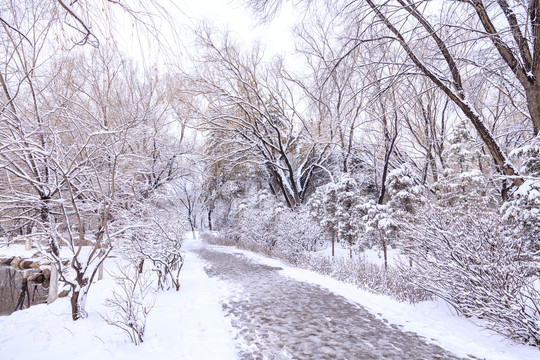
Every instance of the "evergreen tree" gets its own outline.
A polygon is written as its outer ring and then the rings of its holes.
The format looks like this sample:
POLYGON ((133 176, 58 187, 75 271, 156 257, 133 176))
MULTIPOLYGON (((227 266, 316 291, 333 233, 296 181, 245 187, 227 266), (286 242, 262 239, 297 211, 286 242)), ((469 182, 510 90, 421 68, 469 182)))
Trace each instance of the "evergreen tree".
POLYGON ((437 205, 443 208, 451 208, 463 215, 468 212, 481 212, 490 209, 495 209, 497 202, 497 193, 494 188, 489 182, 487 175, 489 156, 485 155, 477 145, 466 126, 466 122, 463 121, 458 124, 449 140, 450 148, 443 153, 443 157, 447 159, 446 166, 438 180, 433 186, 436 192, 437 198, 437 205))
POLYGON ((358 185, 356 181, 347 174, 343 174, 341 178, 335 183, 330 183, 318 188, 310 200, 309 204, 311 216, 319 221, 320 226, 327 230, 332 235, 332 255, 334 255, 334 240, 345 244, 349 247, 352 257, 352 248, 359 234, 359 219, 357 211, 357 206, 359 199, 359 195, 357 189, 358 185))
POLYGON ((518 149, 511 154, 517 156, 523 159, 521 172, 529 178, 514 193, 511 199, 501 207, 502 214, 504 219, 518 228, 522 233, 522 237, 527 244, 529 248, 535 252, 540 250, 540 136, 538 136, 528 145, 518 149))

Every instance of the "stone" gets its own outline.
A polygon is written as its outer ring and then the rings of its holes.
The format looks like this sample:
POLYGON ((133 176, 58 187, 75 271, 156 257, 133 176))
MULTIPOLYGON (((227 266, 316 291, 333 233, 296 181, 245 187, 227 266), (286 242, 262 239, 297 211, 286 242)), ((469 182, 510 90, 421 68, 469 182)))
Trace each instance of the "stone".
POLYGON ((7 257, 9 258, 4 258, 0 259, 0 265, 10 265, 11 263, 14 258, 15 257, 7 257))
POLYGON ((58 294, 58 298, 64 298, 68 296, 70 291, 68 290, 64 290, 62 291, 58 294))
POLYGON ((28 277, 28 281, 34 282, 37 283, 43 283, 45 279, 43 274, 41 273, 35 273, 37 274, 33 274, 28 277))
POLYGON ((24 259, 18 264, 18 267, 24 270, 31 269, 32 267, 33 262, 32 260, 24 259))
POLYGON ((20 263, 23 259, 21 257, 17 256, 15 256, 10 263, 11 266, 15 268, 18 268, 20 263))

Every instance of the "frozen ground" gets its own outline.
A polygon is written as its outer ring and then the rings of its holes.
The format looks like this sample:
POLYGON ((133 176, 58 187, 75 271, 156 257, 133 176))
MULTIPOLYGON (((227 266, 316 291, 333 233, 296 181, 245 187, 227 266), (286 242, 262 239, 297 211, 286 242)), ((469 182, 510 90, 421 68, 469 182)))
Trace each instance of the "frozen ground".
MULTIPOLYGON (((209 250, 217 251, 238 257, 242 256, 254 263, 264 265, 283 276, 305 283, 318 286, 346 299, 346 307, 355 306, 362 312, 366 309, 377 318, 388 324, 395 329, 397 327, 407 333, 411 332, 419 335, 427 342, 441 347, 461 358, 472 358, 496 360, 521 360, 540 359, 540 352, 534 347, 517 344, 507 340, 503 337, 486 330, 476 325, 472 320, 455 315, 444 302, 440 301, 425 302, 414 305, 397 302, 386 296, 376 295, 359 289, 352 285, 343 283, 326 276, 309 271, 288 266, 280 261, 262 256, 251 252, 230 247, 211 246, 209 250)), ((435 359, 435 355, 426 354, 416 359, 435 359)), ((387 359, 398 359, 407 358, 400 356, 394 357, 387 357, 387 359)), ((264 282, 262 278, 254 281, 264 282)), ((230 302, 234 303, 237 299, 233 298, 230 302)), ((279 306, 277 301, 278 297, 274 305, 279 306)), ((208 272, 216 272, 215 269, 208 272)))
MULTIPOLYGON (((78 359, 83 360, 108 359, 145 360, 149 359, 172 360, 188 360, 237 359, 237 352, 232 337, 232 330, 229 320, 225 317, 218 300, 227 296, 226 289, 217 281, 208 277, 203 269, 203 263, 195 253, 188 252, 185 257, 186 262, 182 271, 180 291, 161 292, 157 294, 155 305, 148 318, 145 340, 139 347, 126 341, 126 336, 116 328, 106 324, 99 314, 106 314, 111 310, 104 306, 105 299, 109 296, 115 284, 107 273, 103 280, 93 284, 88 297, 88 318, 74 322, 71 319, 69 300, 61 298, 51 305, 38 305, 25 310, 16 312, 9 316, 0 316, 0 360, 55 359, 78 359)), ((105 268, 109 271, 115 270, 118 259, 108 259, 105 268)), ((18 253, 11 246, 9 250, 0 248, 0 252, 18 253)))
MULTIPOLYGON (((103 304, 115 285, 110 275, 93 285, 88 298, 89 318, 75 322, 71 320, 68 299, 60 299, 52 305, 39 305, 0 319, 0 359, 135 359, 228 360, 239 359, 365 359, 377 358, 396 359, 444 359, 473 357, 497 360, 540 359, 540 352, 532 347, 514 344, 476 326, 466 319, 452 315, 444 304, 436 302, 423 303, 415 306, 396 302, 387 297, 374 295, 316 273, 287 266, 276 260, 233 248, 204 246, 197 240, 188 238, 184 245, 186 261, 181 276, 181 291, 158 292, 155 307, 150 314, 144 343, 137 347, 128 342, 119 330, 106 324, 100 315, 110 311, 103 304)), ((108 259, 106 270, 114 270, 119 258, 108 259)), ((14 248, 0 248, 0 252, 19 252, 14 248)))

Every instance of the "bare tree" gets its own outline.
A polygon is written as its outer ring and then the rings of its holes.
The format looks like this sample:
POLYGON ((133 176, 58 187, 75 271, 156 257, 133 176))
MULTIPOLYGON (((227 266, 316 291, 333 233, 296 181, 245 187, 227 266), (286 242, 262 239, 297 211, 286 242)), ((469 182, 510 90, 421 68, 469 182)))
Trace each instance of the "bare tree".
MULTIPOLYGON (((380 42, 391 42, 403 49, 403 73, 419 72, 442 91, 472 124, 499 168, 518 186, 524 181, 507 157, 485 119, 474 105, 474 83, 468 82, 477 73, 482 72, 501 88, 506 87, 517 89, 518 96, 512 100, 528 120, 533 134, 538 134, 540 122, 538 95, 540 90, 537 79, 540 74, 540 60, 537 56, 540 41, 536 33, 538 28, 538 6, 532 5, 509 4, 505 1, 491 1, 487 3, 479 0, 445 3, 441 9, 434 9, 433 3, 426 1, 414 2, 407 0, 400 0, 395 4, 370 0, 364 3, 358 2, 338 4, 338 8, 352 26, 358 29, 358 36, 346 38, 346 47, 342 57, 350 56, 352 49, 380 42), (436 13, 443 15, 438 17, 430 15, 436 13), (495 17, 505 20, 495 21, 495 17)), ((275 7, 280 2, 263 0, 253 2, 258 9, 275 7)))
POLYGON ((284 81, 280 74, 262 63, 260 49, 254 49, 250 55, 244 57, 226 37, 222 44, 216 44, 208 34, 200 38, 208 52, 198 76, 191 82, 196 84, 196 88, 189 90, 205 98, 204 108, 199 110, 200 129, 220 134, 222 154, 233 164, 254 163, 267 171, 273 191, 282 195, 290 207, 299 206, 304 200, 310 188, 314 173, 324 171, 324 163, 329 155, 330 145, 314 141, 302 142, 303 138, 310 136, 306 119, 301 116, 296 107, 297 100, 291 84, 284 81))

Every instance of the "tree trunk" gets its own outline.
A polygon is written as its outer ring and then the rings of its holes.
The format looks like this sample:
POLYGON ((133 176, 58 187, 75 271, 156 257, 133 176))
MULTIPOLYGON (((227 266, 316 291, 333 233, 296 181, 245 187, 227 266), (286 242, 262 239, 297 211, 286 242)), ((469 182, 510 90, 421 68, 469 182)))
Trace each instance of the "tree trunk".
POLYGON ((144 265, 144 259, 145 258, 141 259, 138 265, 138 273, 141 274, 143 273, 144 265))
POLYGON ((77 291, 73 290, 73 293, 71 298, 72 318, 75 321, 81 318, 80 306, 78 302, 80 293, 77 291))
POLYGON ((418 69, 447 95, 452 102, 457 105, 474 126, 478 134, 488 149, 493 158, 503 173, 509 177, 514 184, 518 187, 522 185, 524 181, 502 150, 491 131, 487 128, 484 122, 478 113, 474 109, 465 96, 461 82, 461 76, 457 67, 446 45, 423 17, 418 13, 414 7, 410 7, 398 0, 407 11, 409 11, 430 34, 430 35, 437 44, 452 73, 452 78, 454 86, 458 88, 457 92, 451 88, 436 74, 431 71, 419 58, 402 34, 381 11, 379 7, 371 0, 366 0, 366 2, 371 8, 375 14, 395 36, 401 46, 418 69))
POLYGON ((57 299, 58 295, 58 282, 59 278, 57 269, 55 264, 52 264, 51 268, 50 279, 49 291, 48 293, 47 304, 51 304, 57 299))
POLYGON ((208 225, 209 231, 213 231, 212 222, 212 211, 210 208, 208 211, 208 225))
POLYGON ((526 88, 526 93, 527 103, 529 111, 533 125, 533 129, 534 135, 538 135, 540 130, 540 86, 537 84, 539 80, 536 80, 535 83, 526 88))
POLYGON ((78 291, 74 289, 72 295, 71 300, 72 318, 74 321, 88 317, 85 309, 86 297, 88 288, 81 289, 80 287, 78 291))
POLYGON ((194 220, 192 216, 191 212, 188 213, 188 218, 189 222, 193 237, 193 239, 196 239, 195 228, 194 220))
POLYGON ((387 250, 387 246, 386 241, 383 235, 382 240, 382 242, 384 258, 384 265, 386 271, 388 268, 387 250))
POLYGON ((15 308, 15 311, 24 309, 24 301, 26 297, 27 299, 27 307, 31 306, 30 305, 30 295, 28 289, 28 282, 27 278, 23 278, 22 287, 21 286, 21 291, 17 304, 15 308))
POLYGON ((97 279, 98 281, 103 279, 104 267, 103 261, 99 266, 98 269, 98 275, 97 279))

